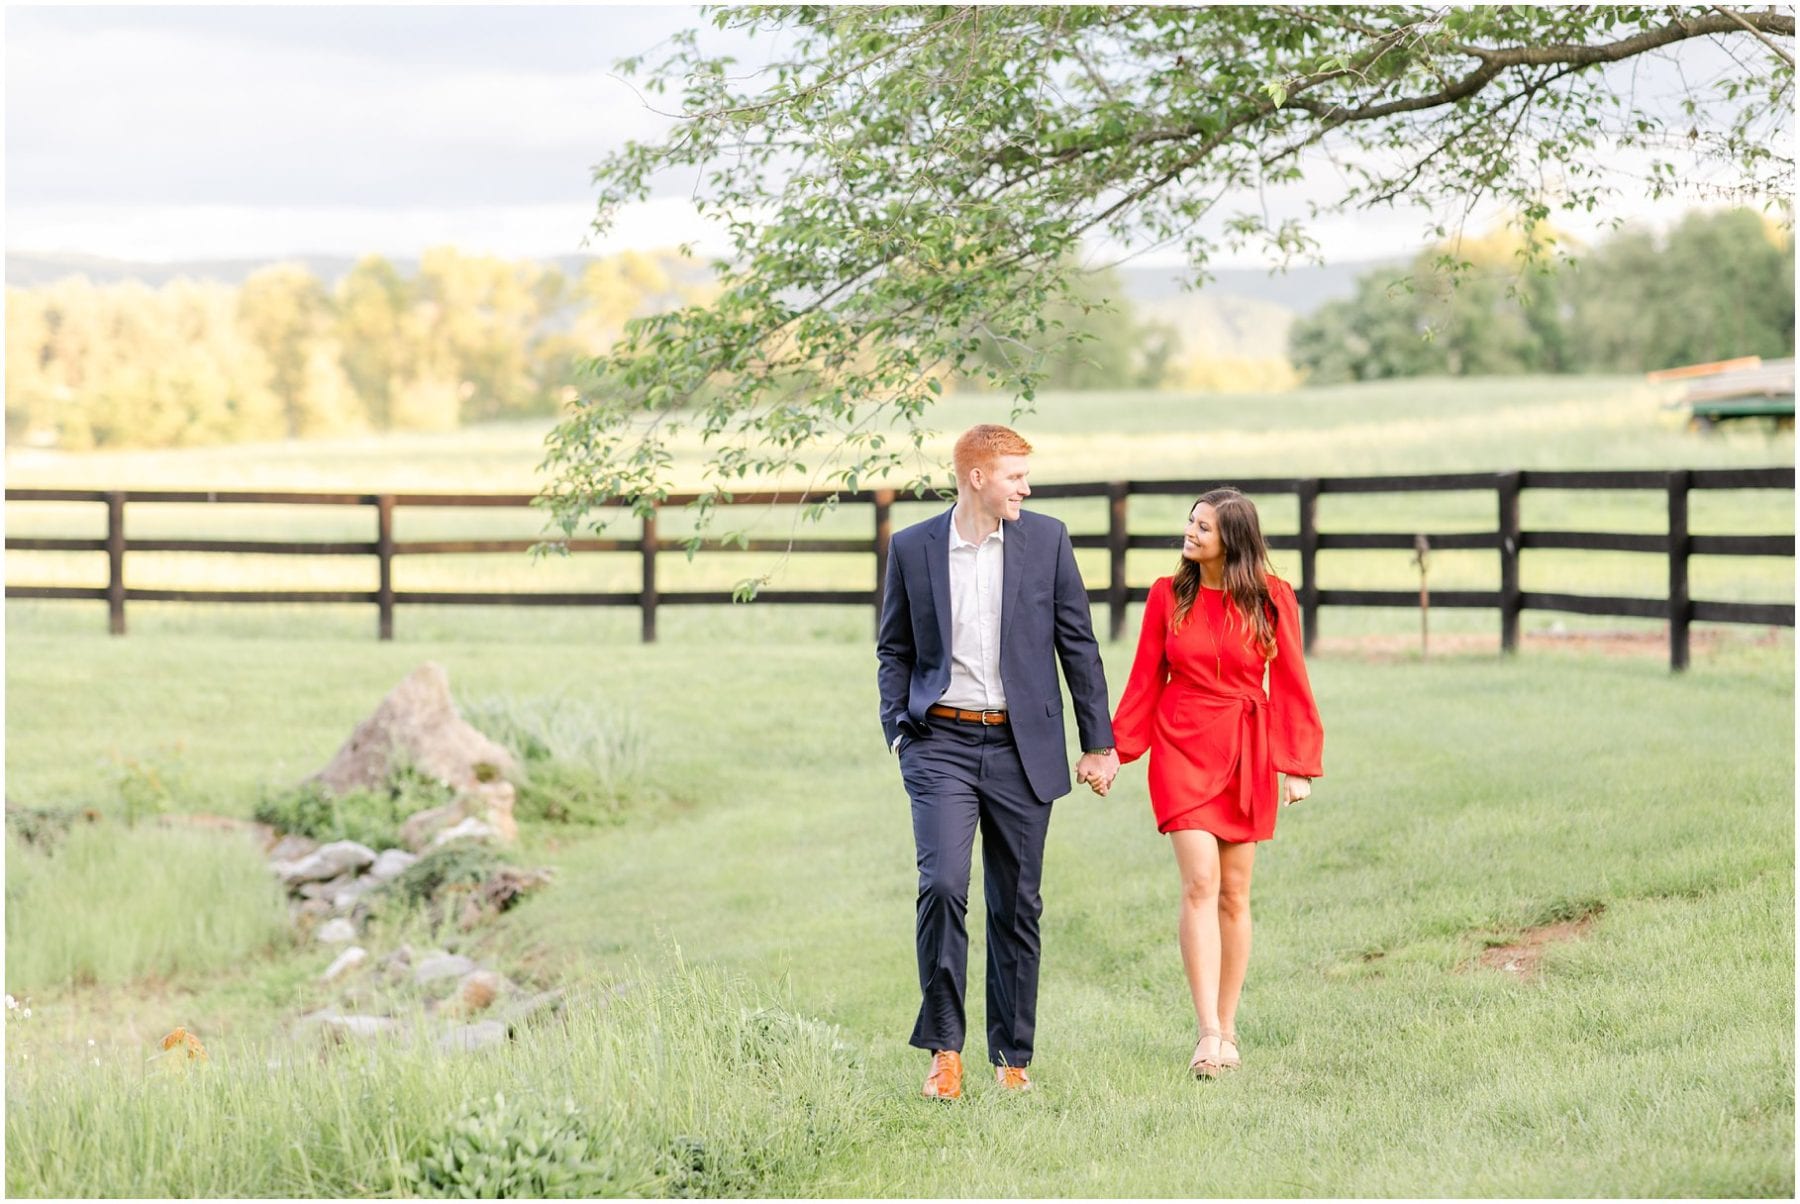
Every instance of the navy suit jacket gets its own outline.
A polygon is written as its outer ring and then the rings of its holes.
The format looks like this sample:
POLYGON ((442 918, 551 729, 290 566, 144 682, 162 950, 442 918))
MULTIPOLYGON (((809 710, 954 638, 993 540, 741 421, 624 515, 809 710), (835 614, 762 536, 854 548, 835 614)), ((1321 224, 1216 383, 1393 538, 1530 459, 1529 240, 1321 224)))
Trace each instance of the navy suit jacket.
MULTIPOLYGON (((1065 524, 1048 516, 1024 512, 1004 530, 1000 670, 1010 724, 1031 789, 1045 803, 1070 792, 1071 780, 1057 670, 1058 659, 1068 683, 1083 749, 1113 746, 1108 695, 1085 588, 1078 571, 1065 524)), ((950 510, 894 534, 891 541, 877 645, 881 724, 889 746, 902 733, 924 738, 933 723, 925 712, 943 696, 950 682, 951 617, 949 583, 950 510)))

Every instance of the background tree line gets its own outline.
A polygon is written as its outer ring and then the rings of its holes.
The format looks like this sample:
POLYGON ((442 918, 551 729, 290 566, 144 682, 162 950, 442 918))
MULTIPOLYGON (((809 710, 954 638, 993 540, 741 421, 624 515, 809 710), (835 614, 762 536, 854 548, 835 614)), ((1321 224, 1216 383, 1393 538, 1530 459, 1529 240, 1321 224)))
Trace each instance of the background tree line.
POLYGON ((1330 383, 1425 375, 1473 376, 1524 373, 1637 372, 1745 355, 1792 356, 1794 349, 1795 263, 1792 233, 1748 210, 1690 212, 1661 239, 1641 228, 1626 226, 1554 272, 1520 271, 1522 239, 1510 230, 1421 253, 1410 266, 1363 275, 1353 298, 1329 303, 1294 325, 1290 333, 1291 359, 1311 383, 1330 383))
MULTIPOLYGON (((71 448, 190 445, 388 431, 449 430, 470 422, 555 414, 583 383, 584 364, 607 350, 629 319, 709 297, 703 266, 670 253, 620 253, 570 273, 543 264, 469 255, 447 248, 426 252, 411 277, 380 256, 366 256, 332 286, 296 263, 259 270, 240 286, 179 279, 157 290, 136 282, 96 285, 80 277, 7 291, 6 428, 8 441, 71 448)), ((1551 274, 1519 269, 1520 238, 1506 231, 1421 253, 1413 263, 1365 274, 1351 299, 1328 302, 1291 327, 1291 360, 1235 355, 1204 328, 1183 329, 1182 311, 1133 306, 1112 270, 1075 275, 1070 294, 1045 306, 1043 331, 1021 340, 981 334, 974 361, 1009 373, 1030 362, 1050 389, 1170 388, 1203 391, 1268 391, 1295 385, 1425 375, 1640 371, 1743 354, 1792 355, 1795 310, 1792 234, 1746 210, 1692 213, 1662 238, 1629 226, 1551 274)), ((979 384, 978 371, 945 381, 951 389, 979 384)))
POLYGON ((366 256, 331 287, 298 264, 278 264, 256 272, 239 287, 181 278, 155 290, 135 281, 98 286, 79 276, 36 288, 7 288, 6 440, 80 449, 126 446, 173 446, 385 431, 446 430, 466 422, 551 414, 570 396, 584 361, 608 347, 630 317, 706 298, 696 267, 670 253, 626 253, 592 262, 574 277, 533 262, 468 255, 446 247, 426 252, 410 278, 381 256, 366 256))

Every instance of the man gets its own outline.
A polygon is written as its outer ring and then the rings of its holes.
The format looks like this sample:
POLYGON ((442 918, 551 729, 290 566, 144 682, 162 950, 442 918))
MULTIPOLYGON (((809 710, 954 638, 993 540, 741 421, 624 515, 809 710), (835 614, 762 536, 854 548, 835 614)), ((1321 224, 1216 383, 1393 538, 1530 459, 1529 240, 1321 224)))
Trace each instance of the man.
POLYGON ((1007 427, 981 424, 962 434, 954 448, 958 500, 948 512, 903 530, 892 537, 877 649, 881 724, 910 795, 919 873, 916 938, 922 1005, 909 1043, 934 1054, 925 1096, 951 1100, 961 1096, 967 940, 965 921, 974 836, 981 828, 987 919, 986 986, 989 1054, 1002 1089, 1029 1090, 1039 961, 1040 877, 1050 803, 1071 789, 1056 660, 1068 681, 1083 752, 1076 777, 1103 794, 1120 768, 1112 743, 1108 696, 1085 591, 1064 523, 1019 509, 1029 489, 1029 443, 1007 427))

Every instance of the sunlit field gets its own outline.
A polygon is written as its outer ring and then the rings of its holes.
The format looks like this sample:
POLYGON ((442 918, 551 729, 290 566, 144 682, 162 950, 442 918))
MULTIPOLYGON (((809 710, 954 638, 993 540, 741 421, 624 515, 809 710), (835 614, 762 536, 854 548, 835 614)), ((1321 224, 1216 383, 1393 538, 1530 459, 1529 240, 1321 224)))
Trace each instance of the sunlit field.
MULTIPOLYGON (((1056 802, 1047 855, 1037 1091, 1004 1099, 976 1072, 956 1107, 917 1098, 926 1061, 905 1044, 917 1003, 912 931, 916 879, 908 805, 877 725, 870 607, 669 606, 647 646, 630 608, 401 607, 393 642, 376 641, 374 606, 129 605, 130 635, 109 638, 102 603, 7 603, 6 792, 11 807, 93 810, 57 853, 7 840, 6 1187, 11 1196, 405 1196, 447 1193, 442 1160, 478 1123, 529 1194, 709 1196, 1792 1196, 1794 1189, 1794 648, 1791 631, 1699 625, 1692 668, 1671 675, 1660 623, 1527 613, 1521 653, 1498 656, 1496 613, 1433 611, 1431 657, 1419 655, 1417 611, 1325 608, 1312 673, 1326 727, 1325 776, 1257 857, 1256 948, 1241 1019, 1245 1069, 1214 1084, 1185 1076, 1194 1025, 1174 940, 1177 876, 1135 765, 1105 800, 1084 791, 1056 802), (563 1015, 484 1055, 446 1055, 401 1044, 330 1047, 294 1034, 299 1015, 340 998, 317 978, 335 952, 294 938, 250 842, 235 834, 126 819, 151 772, 167 812, 249 817, 262 796, 319 769, 394 683, 426 659, 444 665, 459 699, 576 700, 634 734, 637 794, 615 824, 523 823, 520 858, 558 871, 553 885, 471 934, 376 925, 369 953, 442 941, 532 987, 567 990, 563 1015), (206 1040, 209 1062, 178 1063, 157 1043, 179 1024, 206 1040), (1537 936, 1543 960, 1524 972, 1491 952, 1537 936)), ((1037 445, 1034 481, 1792 464, 1791 433, 1687 434, 1635 380, 1414 382, 1263 398, 1051 397, 1015 424, 1037 445)), ((11 486, 531 492, 544 427, 511 426, 440 437, 76 457, 9 452, 11 486)), ((579 554, 565 562, 512 557, 401 558, 398 588, 636 589, 636 558, 579 554)), ((132 586, 374 589, 374 562, 147 554, 127 558, 132 586)), ((343 511, 138 506, 130 534, 370 539, 374 516, 343 511)), ((1492 494, 1322 498, 1324 530, 1491 530, 1492 494)), ((1524 588, 1662 596, 1667 566, 1658 556, 1526 552, 1524 588)), ((1525 528, 1661 532, 1661 494, 1525 495, 1525 528)), ((1791 559, 1696 558, 1695 597, 1792 601, 1791 559)), ((1792 532, 1790 492, 1693 494, 1695 531, 1792 532)), ((402 511, 400 538, 537 535, 532 515, 402 511)), ((1321 554, 1322 585, 1416 588, 1409 552, 1321 554)), ((720 588, 777 558, 666 554, 658 569, 663 589, 720 588)), ((872 587, 871 556, 794 556, 772 588, 872 587)), ((9 583, 102 584, 104 556, 12 553, 9 583)), ((1168 531, 1172 550, 1131 553, 1134 587, 1169 570, 1183 499, 1134 499, 1134 532, 1168 531)), ((100 507, 8 505, 8 534, 98 535, 100 507)), ((1431 558, 1432 588, 1495 588, 1496 557, 1448 552, 1431 558)), ((970 1070, 982 1069, 980 858, 971 892, 970 1070)), ((1008 416, 1005 403, 962 398, 939 414, 943 430, 1008 416)), ((1140 608, 1132 606, 1125 640, 1101 642, 1113 699, 1122 691, 1140 608)), ((1081 532, 1104 530, 1103 501, 1042 504, 1081 532)), ((868 509, 850 507, 799 534, 868 534, 868 509)), ((1292 498, 1264 501, 1268 530, 1295 530, 1292 498)), ((1081 553, 1089 584, 1105 582, 1105 553, 1081 553)), ((757 530, 787 531, 792 513, 768 513, 757 530)), ((936 508, 910 503, 896 527, 936 508)))

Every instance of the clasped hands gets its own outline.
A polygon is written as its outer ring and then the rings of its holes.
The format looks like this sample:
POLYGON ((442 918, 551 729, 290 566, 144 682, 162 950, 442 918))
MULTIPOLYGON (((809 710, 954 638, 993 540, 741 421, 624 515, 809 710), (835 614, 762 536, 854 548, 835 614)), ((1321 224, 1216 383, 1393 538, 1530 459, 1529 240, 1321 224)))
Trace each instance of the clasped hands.
POLYGON ((1106 796, 1120 769, 1120 762, 1116 750, 1109 749, 1104 752, 1088 752, 1083 754, 1075 768, 1076 781, 1089 785, 1096 795, 1106 796))

